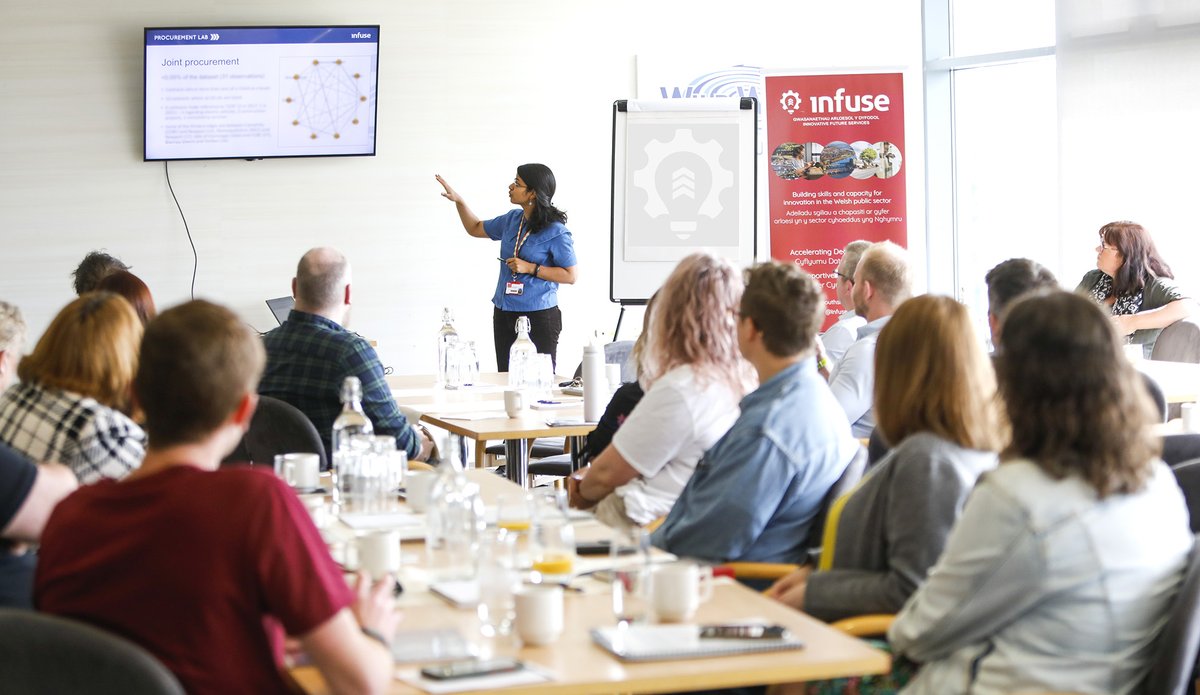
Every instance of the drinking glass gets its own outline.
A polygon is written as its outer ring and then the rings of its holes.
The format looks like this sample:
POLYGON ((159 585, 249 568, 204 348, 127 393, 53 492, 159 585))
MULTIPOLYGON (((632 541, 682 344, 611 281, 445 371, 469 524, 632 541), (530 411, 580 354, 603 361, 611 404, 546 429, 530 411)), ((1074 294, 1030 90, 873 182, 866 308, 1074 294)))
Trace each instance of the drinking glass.
POLYGON ((552 395, 553 389, 555 384, 554 377, 553 362, 550 354, 544 353, 537 353, 534 359, 534 369, 535 387, 538 393, 544 397, 548 397, 552 395))
POLYGON ((574 567, 575 549, 574 529, 566 512, 566 490, 544 490, 535 493, 535 512, 531 542, 531 549, 533 560, 533 570, 544 578, 550 577, 555 580, 565 578, 570 575, 574 567))
POLYGON ((467 358, 465 354, 466 343, 455 337, 447 338, 446 354, 445 389, 460 389, 464 384, 464 374, 467 370, 467 358))
POLYGON ((482 634, 488 638, 511 633, 515 612, 514 594, 521 584, 516 561, 515 535, 502 528, 488 530, 482 537, 479 553, 478 578, 480 599, 477 609, 482 634))
POLYGON ((497 526, 513 534, 525 532, 531 528, 534 514, 534 498, 532 494, 527 492, 503 493, 497 497, 497 526))
POLYGON ((480 368, 478 354, 476 347, 475 341, 466 341, 464 345, 464 352, 465 368, 464 383, 467 385, 476 385, 480 383, 480 368))
POLYGON ((653 576, 649 560, 649 536, 644 529, 635 528, 628 531, 615 531, 611 540, 610 557, 613 568, 611 576, 611 595, 613 615, 619 626, 647 622, 651 615, 652 582, 653 576))

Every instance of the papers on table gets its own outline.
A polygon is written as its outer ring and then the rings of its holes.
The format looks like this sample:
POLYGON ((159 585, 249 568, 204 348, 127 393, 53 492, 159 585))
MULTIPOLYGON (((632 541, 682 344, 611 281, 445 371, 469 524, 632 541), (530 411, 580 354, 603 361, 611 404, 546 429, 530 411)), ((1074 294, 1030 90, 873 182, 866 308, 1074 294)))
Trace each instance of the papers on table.
POLYGON ((392 644, 392 650, 396 663, 419 663, 423 664, 432 662, 469 659, 478 655, 476 646, 467 641, 458 629, 436 629, 400 630, 395 634, 392 644))
POLYGON ((405 510, 400 511, 377 513, 355 512, 343 512, 339 518, 344 524, 355 531, 397 530, 402 540, 416 540, 425 538, 425 515, 405 510))
POLYGON ((475 677, 459 678, 444 680, 434 680, 423 677, 417 668, 405 668, 396 670, 396 677, 402 681, 434 695, 457 692, 490 690, 546 682, 552 680, 550 675, 536 667, 526 664, 522 670, 475 677))
POLYGON ((478 581, 474 579, 466 579, 462 580, 450 580, 438 581, 430 584, 429 589, 432 593, 444 599, 457 608, 463 609, 476 607, 480 600, 480 586, 478 581))

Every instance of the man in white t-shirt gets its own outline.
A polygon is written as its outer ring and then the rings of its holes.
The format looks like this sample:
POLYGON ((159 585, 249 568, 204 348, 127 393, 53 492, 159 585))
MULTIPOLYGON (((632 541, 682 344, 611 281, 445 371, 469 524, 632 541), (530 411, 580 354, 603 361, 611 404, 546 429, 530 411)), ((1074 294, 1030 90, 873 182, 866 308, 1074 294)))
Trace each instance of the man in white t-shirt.
POLYGON ((835 292, 838 300, 845 311, 833 325, 819 336, 827 357, 835 364, 840 361, 851 344, 857 340, 859 328, 866 324, 866 319, 856 313, 851 296, 854 284, 854 274, 862 254, 872 243, 864 240, 851 241, 845 248, 836 272, 835 292))

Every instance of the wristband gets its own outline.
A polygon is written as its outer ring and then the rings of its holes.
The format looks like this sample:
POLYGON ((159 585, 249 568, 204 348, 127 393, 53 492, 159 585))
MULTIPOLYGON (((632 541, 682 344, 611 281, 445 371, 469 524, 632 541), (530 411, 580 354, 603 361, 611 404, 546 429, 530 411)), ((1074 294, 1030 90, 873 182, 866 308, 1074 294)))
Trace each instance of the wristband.
POLYGON ((391 647, 390 641, 385 638, 382 634, 375 630, 361 625, 360 629, 363 635, 378 642, 390 651, 391 647))
POLYGON ((538 277, 538 273, 540 272, 540 268, 543 267, 539 264, 537 264, 534 271, 533 275, 535 278, 538 277))
POLYGON ((828 371, 829 365, 829 360, 824 357, 818 357, 817 362, 817 366, 819 370, 824 370, 828 371))

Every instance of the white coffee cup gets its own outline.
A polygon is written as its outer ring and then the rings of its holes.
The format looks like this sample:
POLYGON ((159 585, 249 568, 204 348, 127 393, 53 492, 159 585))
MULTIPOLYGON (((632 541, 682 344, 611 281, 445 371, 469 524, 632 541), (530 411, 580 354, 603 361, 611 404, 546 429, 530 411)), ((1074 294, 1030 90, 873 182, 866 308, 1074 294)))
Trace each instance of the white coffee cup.
POLYGON ((609 383, 610 389, 614 391, 622 385, 621 375, 622 367, 620 364, 615 364, 611 363, 605 365, 606 376, 609 383))
POLYGON ((275 455, 274 466, 276 475, 284 480, 290 486, 299 490, 311 490, 319 487, 319 455, 314 453, 290 453, 275 455))
POLYGON ((437 477, 436 472, 423 470, 410 470, 405 479, 405 497, 407 505, 414 511, 419 513, 427 511, 430 501, 430 493, 437 477))
POLYGON ((562 588, 557 585, 524 585, 515 593, 515 631, 525 645, 536 646, 550 644, 562 634, 564 627, 564 601, 562 588))
POLYGON ((401 565, 401 549, 399 532, 394 531, 375 531, 359 536, 355 542, 358 569, 366 572, 376 581, 390 574, 394 576, 399 572, 401 565))
POLYGON ((712 597, 712 567, 685 562, 677 562, 663 565, 655 569, 651 585, 652 605, 656 618, 661 622, 680 622, 689 620, 693 617, 700 603, 712 597))
POLYGON ((512 389, 504 391, 504 403, 506 415, 511 418, 518 418, 529 407, 528 396, 524 391, 512 389))
POLYGON ((1180 408, 1182 429, 1186 433, 1195 433, 1200 432, 1200 407, 1195 403, 1181 403, 1180 408))

